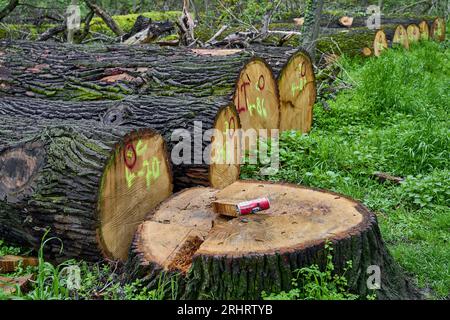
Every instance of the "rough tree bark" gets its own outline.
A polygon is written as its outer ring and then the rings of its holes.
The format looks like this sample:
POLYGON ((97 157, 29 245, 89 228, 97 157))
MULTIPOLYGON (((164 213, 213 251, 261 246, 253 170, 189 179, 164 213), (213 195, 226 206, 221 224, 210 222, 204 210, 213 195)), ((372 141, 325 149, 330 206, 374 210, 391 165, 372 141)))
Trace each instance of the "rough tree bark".
POLYGON ((50 228, 49 236, 58 237, 63 243, 63 253, 59 256, 60 242, 51 241, 46 248, 47 256, 60 260, 71 258, 83 258, 89 260, 99 260, 105 257, 116 259, 126 259, 130 243, 137 226, 151 209, 171 194, 172 186, 170 167, 163 138, 150 129, 136 131, 133 126, 104 126, 92 121, 70 121, 41 119, 3 115, 0 124, 0 238, 12 243, 39 248, 43 234, 50 228), (137 170, 143 170, 144 177, 129 179, 129 170, 137 170))
MULTIPOLYGON (((151 128, 161 133, 167 143, 170 155, 178 143, 178 139, 172 141, 172 134, 178 129, 184 129, 188 131, 189 137, 182 137, 186 144, 186 155, 177 148, 174 152, 175 156, 187 157, 186 163, 173 164, 174 178, 174 184, 176 190, 195 185, 212 185, 218 188, 223 187, 237 180, 239 176, 239 164, 209 164, 203 160, 203 152, 211 141, 210 137, 205 136, 205 140, 200 140, 200 144, 194 141, 193 133, 203 136, 209 130, 215 128, 222 132, 240 128, 240 122, 234 107, 229 106, 227 101, 196 99, 188 96, 178 97, 153 97, 147 96, 116 102, 72 102, 50 101, 38 99, 16 98, 5 97, 0 100, 0 115, 5 116, 17 115, 24 118, 53 120, 54 122, 69 120, 73 122, 78 121, 91 120, 102 126, 114 128, 118 127, 151 128), (200 159, 198 163, 194 163, 194 159, 200 159)), ((222 145, 213 147, 223 151, 222 145)))
POLYGON ((140 278, 151 288, 156 287, 161 274, 179 274, 179 297, 186 299, 260 299, 262 291, 272 293, 289 290, 298 269, 316 264, 323 269, 326 265, 327 255, 324 245, 327 240, 332 242, 334 271, 341 275, 349 260, 353 266, 346 274, 350 291, 364 297, 371 293, 367 285, 369 266, 378 265, 381 271, 381 288, 375 292, 380 299, 415 299, 421 296, 389 254, 382 239, 375 214, 356 201, 334 193, 285 184, 276 184, 258 181, 239 181, 222 190, 193 188, 186 190, 168 199, 152 212, 144 223, 139 226, 134 239, 126 268, 131 279, 140 278), (214 213, 211 203, 217 200, 243 201, 269 196, 272 208, 257 214, 235 218, 224 217, 214 213))
POLYGON ((0 21, 1 21, 13 11, 19 4, 19 0, 10 0, 8 4, 4 8, 0 10, 0 21))

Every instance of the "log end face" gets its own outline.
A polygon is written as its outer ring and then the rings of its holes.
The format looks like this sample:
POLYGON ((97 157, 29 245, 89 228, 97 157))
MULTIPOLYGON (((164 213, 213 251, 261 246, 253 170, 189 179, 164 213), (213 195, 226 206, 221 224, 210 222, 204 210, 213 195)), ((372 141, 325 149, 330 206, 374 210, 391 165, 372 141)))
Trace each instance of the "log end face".
POLYGON ((287 63, 280 73, 279 81, 280 101, 280 131, 294 130, 298 130, 304 133, 310 132, 313 118, 312 110, 316 99, 316 87, 315 78, 312 61, 308 54, 303 51, 298 51, 287 63))
POLYGON ((219 189, 223 188, 238 180, 240 172, 241 145, 238 132, 240 128, 240 123, 239 116, 234 106, 227 106, 219 111, 216 117, 214 127, 216 131, 214 136, 212 137, 211 162, 209 173, 209 179, 211 187, 219 189))
POLYGON ((378 30, 375 35, 373 46, 375 56, 378 57, 382 54, 382 52, 388 48, 388 45, 386 35, 384 31, 382 30, 378 30))
POLYGON ((170 165, 167 158, 165 143, 162 137, 154 132, 146 130, 133 133, 127 136, 122 144, 118 145, 105 170, 102 180, 99 202, 100 225, 99 233, 104 253, 111 258, 123 260, 127 258, 131 242, 137 227, 154 207, 171 195, 173 189, 170 165))
POLYGON ((263 60, 259 58, 253 58, 243 68, 240 73, 237 83, 233 101, 239 115, 241 126, 244 131, 251 129, 257 130, 262 129, 278 129, 280 120, 279 107, 279 96, 277 83, 274 77, 273 72, 269 65, 263 60))

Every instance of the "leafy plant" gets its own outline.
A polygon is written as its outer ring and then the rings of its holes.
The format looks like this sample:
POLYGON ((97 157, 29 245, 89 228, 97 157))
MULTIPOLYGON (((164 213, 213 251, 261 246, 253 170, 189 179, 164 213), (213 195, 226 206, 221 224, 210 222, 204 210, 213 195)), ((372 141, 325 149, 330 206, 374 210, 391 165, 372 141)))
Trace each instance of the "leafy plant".
POLYGON ((354 300, 358 298, 358 296, 348 292, 348 285, 345 276, 346 271, 352 268, 352 264, 349 260, 342 275, 338 275, 334 273, 333 257, 332 253, 333 249, 330 241, 325 242, 326 264, 325 270, 321 270, 318 265, 314 265, 302 268, 296 271, 297 275, 292 281, 292 289, 287 292, 276 293, 268 294, 264 292, 262 294, 263 299, 268 300, 354 300))

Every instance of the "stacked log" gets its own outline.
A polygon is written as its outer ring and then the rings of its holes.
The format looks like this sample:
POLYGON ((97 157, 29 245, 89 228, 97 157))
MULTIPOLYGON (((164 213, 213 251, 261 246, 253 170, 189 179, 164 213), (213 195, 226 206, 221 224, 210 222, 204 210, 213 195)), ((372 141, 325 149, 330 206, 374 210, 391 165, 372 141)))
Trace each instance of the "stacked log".
POLYGON ((89 120, 105 128, 111 128, 132 127, 138 129, 150 128, 160 133, 168 145, 169 154, 187 160, 180 163, 172 163, 174 174, 174 184, 176 190, 196 185, 212 186, 219 189, 239 179, 239 150, 234 151, 235 157, 232 162, 218 161, 211 163, 211 157, 215 157, 214 152, 219 152, 226 145, 227 139, 212 139, 215 135, 206 136, 209 130, 217 129, 221 133, 227 133, 231 142, 235 142, 236 149, 240 147, 237 138, 237 131, 240 127, 240 121, 234 107, 226 105, 226 101, 219 103, 192 97, 157 97, 147 96, 113 103, 107 101, 85 102, 67 102, 25 98, 5 97, 0 100, 0 115, 5 116, 15 115, 22 118, 43 119, 56 122, 68 120, 73 122, 89 120), (172 134, 180 129, 184 129, 191 136, 180 135, 182 144, 172 138, 172 134), (212 140, 211 154, 204 154, 212 140), (193 133, 201 138, 199 142, 194 141, 193 133), (185 146, 185 150, 179 148, 185 146))
POLYGON ((327 256, 324 246, 326 241, 332 241, 334 272, 343 273, 348 261, 352 261, 352 268, 345 273, 349 281, 349 290, 363 297, 371 293, 367 285, 367 271, 369 266, 377 266, 381 269, 380 290, 375 290, 379 299, 404 299, 419 298, 418 294, 388 252, 382 239, 375 215, 356 201, 334 193, 285 184, 274 184, 267 182, 239 181, 221 190, 206 188, 192 188, 175 195, 164 202, 150 214, 148 219, 138 227, 126 267, 131 279, 141 279, 151 288, 157 286, 160 276, 179 275, 179 297, 186 299, 204 299, 210 297, 217 299, 260 299, 262 291, 273 292, 287 291, 292 288, 292 280, 297 274, 296 270, 316 264, 322 268, 326 266, 327 256), (269 196, 271 205, 269 210, 243 217, 231 218, 214 213, 211 203, 215 201, 244 201, 269 196))
POLYGON ((45 250, 48 256, 58 259, 81 258, 88 260, 99 260, 104 257, 126 260, 134 232, 149 211, 172 193, 172 174, 164 140, 159 134, 150 129, 136 130, 132 126, 107 127, 91 121, 61 121, 27 118, 19 114, 15 116, 3 115, 0 124, 0 238, 12 243, 29 246, 37 250, 46 231, 50 229, 49 237, 58 237, 64 246, 60 256, 61 243, 55 240, 47 243, 45 250))

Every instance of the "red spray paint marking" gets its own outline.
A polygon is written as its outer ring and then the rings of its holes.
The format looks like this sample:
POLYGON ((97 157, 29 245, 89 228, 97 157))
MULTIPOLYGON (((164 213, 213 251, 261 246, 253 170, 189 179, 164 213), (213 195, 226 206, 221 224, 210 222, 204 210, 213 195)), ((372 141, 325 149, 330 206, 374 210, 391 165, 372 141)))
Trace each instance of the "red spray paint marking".
POLYGON ((260 90, 260 91, 264 90, 265 86, 265 79, 263 75, 261 75, 258 81, 258 86, 260 90))
POLYGON ((134 146, 130 143, 125 146, 123 153, 125 164, 131 171, 134 167, 137 161, 137 155, 134 146))
POLYGON ((238 113, 239 113, 247 111, 247 86, 250 86, 250 82, 243 82, 240 87, 240 93, 238 93, 238 104, 237 102, 238 108, 238 113), (242 92, 244 92, 244 105, 241 104, 241 99, 240 97, 242 92))

